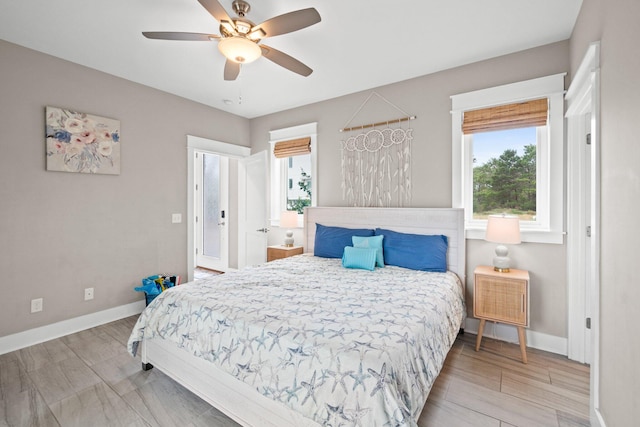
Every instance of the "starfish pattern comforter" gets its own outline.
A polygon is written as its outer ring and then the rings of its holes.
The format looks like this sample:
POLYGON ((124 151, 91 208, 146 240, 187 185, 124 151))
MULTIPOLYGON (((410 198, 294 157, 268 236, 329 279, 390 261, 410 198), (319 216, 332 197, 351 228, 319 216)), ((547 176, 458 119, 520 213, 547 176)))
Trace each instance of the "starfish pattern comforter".
POLYGON ((305 254, 178 286, 162 293, 141 314, 129 338, 128 351, 135 356, 139 342, 145 339, 158 338, 169 340, 190 353, 209 361, 267 397, 283 404, 324 426, 415 426, 433 383, 459 330, 465 312, 463 287, 455 273, 429 273, 388 266, 370 271, 343 268, 339 259, 320 258, 305 254))

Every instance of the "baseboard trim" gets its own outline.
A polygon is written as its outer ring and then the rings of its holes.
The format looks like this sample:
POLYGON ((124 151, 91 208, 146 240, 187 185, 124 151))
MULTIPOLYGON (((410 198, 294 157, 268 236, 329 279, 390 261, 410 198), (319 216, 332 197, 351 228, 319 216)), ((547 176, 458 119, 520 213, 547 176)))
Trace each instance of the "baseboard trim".
MULTIPOLYGON (((85 315, 18 333, 0 338, 0 354, 3 354, 84 330, 140 313, 144 310, 145 306, 144 300, 85 315)), ((527 344, 530 347, 567 356, 567 339, 530 330, 526 330, 527 344)), ((497 323, 487 322, 483 336, 514 343, 518 343, 517 327, 497 323)), ((473 318, 467 318, 465 322, 465 332, 477 333, 480 320, 473 318)))
POLYGON ((0 337, 0 355, 67 335, 114 321, 130 316, 141 313, 145 307, 145 301, 140 301, 85 315, 36 328, 10 335, 0 337))
POLYGON ((606 424, 601 412, 597 407, 592 413, 593 413, 593 415, 591 421, 593 426, 602 427, 606 427, 606 424))
MULTIPOLYGON (((562 355, 567 356, 568 352, 568 343, 566 338, 554 336, 526 329, 526 336, 527 346, 538 349, 562 355)), ((484 331, 483 337, 487 337, 514 343, 518 342, 517 328, 514 326, 491 322, 487 321, 484 331)), ((479 320, 474 318, 467 318, 465 324, 465 331, 477 334, 479 324, 479 320)))

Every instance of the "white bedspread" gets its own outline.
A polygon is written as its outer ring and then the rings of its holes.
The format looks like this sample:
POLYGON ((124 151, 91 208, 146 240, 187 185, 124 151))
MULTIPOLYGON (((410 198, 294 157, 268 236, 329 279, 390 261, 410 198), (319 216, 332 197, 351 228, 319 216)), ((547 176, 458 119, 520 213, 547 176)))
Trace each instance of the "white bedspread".
POLYGON ((373 272, 343 268, 339 260, 300 255, 172 288, 158 296, 141 315, 129 339, 129 351, 134 355, 140 340, 159 337, 172 341, 192 354, 210 361, 264 395, 282 403, 323 425, 392 426, 414 426, 434 381, 457 334, 465 311, 462 285, 454 273, 427 273, 392 267, 378 268, 373 272))

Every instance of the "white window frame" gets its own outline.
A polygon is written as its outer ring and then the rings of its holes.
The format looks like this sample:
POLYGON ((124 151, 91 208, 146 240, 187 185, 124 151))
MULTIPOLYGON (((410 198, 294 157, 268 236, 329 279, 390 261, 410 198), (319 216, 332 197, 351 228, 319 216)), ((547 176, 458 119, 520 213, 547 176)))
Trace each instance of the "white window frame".
MULTIPOLYGON (((317 173, 317 122, 271 131, 269 132, 270 152, 271 195, 270 206, 270 222, 272 226, 279 226, 280 217, 280 213, 287 209, 286 188, 288 183, 287 179, 288 157, 279 159, 274 156, 274 147, 277 142, 307 137, 310 137, 311 151, 310 155, 311 163, 311 206, 317 206, 317 184, 318 180, 317 173)), ((301 213, 298 217, 298 226, 303 227, 303 216, 301 213)))
POLYGON ((538 128, 537 137, 537 180, 536 221, 521 221, 521 238, 523 242, 530 242, 563 244, 564 194, 564 78, 566 73, 549 76, 451 96, 452 102, 452 207, 465 209, 465 221, 466 239, 485 239, 486 220, 473 220, 472 201, 473 177, 473 165, 471 139, 462 133, 462 122, 465 111, 474 110, 536 99, 545 97, 549 99, 549 120, 547 126, 538 128))

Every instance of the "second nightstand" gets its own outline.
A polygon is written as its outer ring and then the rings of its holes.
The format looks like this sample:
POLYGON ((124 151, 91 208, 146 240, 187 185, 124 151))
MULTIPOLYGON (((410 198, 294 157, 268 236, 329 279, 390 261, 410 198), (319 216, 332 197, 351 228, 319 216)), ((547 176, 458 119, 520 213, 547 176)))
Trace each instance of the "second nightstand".
POLYGON ((522 270, 511 269, 508 273, 494 271, 493 267, 487 266, 478 266, 474 272, 474 317, 480 319, 476 344, 476 351, 479 350, 486 320, 515 325, 518 330, 518 334, 523 363, 527 364, 525 327, 529 327, 529 272, 522 270))
POLYGON ((274 246, 267 246, 267 261, 271 261, 279 259, 285 258, 303 253, 303 246, 296 246, 288 247, 280 245, 276 245, 274 246))

